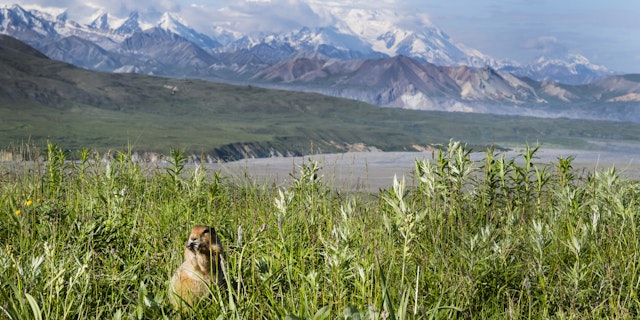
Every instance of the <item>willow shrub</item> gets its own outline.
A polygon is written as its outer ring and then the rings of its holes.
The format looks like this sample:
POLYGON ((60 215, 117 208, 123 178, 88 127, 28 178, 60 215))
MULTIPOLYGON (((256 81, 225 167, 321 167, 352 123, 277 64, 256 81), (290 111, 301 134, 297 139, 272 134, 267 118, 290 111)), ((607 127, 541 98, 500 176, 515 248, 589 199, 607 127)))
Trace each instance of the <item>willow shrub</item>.
POLYGON ((559 158, 555 164, 536 163, 537 147, 528 147, 514 160, 489 150, 481 161, 470 160, 470 152, 463 143, 453 142, 433 159, 415 159, 415 171, 394 179, 392 187, 375 194, 341 191, 325 183, 320 164, 311 159, 299 166, 287 183, 279 186, 258 184, 250 178, 225 177, 202 166, 187 166, 183 151, 172 150, 168 165, 160 167, 133 162, 130 153, 119 153, 108 159, 84 149, 74 157, 50 143, 43 161, 1 165, 0 208, 0 316, 12 319, 90 319, 99 318, 128 319, 168 318, 308 319, 501 318, 635 318, 639 316, 640 262, 637 217, 640 212, 640 185, 627 180, 612 168, 581 176, 572 168, 573 158, 559 158), (211 287, 211 298, 178 315, 168 304, 168 280, 180 263, 187 234, 193 224, 215 225, 225 247, 226 288, 211 287))

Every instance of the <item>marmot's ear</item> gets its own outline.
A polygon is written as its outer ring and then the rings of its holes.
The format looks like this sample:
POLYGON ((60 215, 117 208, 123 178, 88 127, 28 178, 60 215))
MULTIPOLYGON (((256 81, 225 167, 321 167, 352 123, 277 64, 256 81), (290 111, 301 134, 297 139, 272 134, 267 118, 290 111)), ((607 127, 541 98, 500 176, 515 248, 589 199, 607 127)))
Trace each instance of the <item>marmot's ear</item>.
POLYGON ((206 226, 202 233, 203 235, 206 234, 210 234, 212 238, 216 236, 216 232, 214 227, 210 226, 206 226))
POLYGON ((210 227, 210 235, 212 243, 218 243, 218 240, 217 233, 214 227, 210 227))

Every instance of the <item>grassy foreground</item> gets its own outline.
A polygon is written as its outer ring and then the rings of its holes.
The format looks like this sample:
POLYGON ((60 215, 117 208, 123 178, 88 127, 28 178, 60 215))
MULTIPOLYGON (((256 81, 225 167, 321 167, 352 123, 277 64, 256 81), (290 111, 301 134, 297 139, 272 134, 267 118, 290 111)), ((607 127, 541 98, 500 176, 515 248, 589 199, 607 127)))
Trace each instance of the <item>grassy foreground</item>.
POLYGON ((84 149, 72 163, 56 145, 49 145, 44 163, 0 164, 0 318, 19 319, 150 319, 154 318, 233 319, 287 319, 522 318, 637 318, 640 314, 639 288, 640 284, 640 230, 635 220, 640 212, 640 184, 623 179, 613 168, 582 176, 572 169, 570 157, 551 164, 535 163, 536 148, 527 148, 517 162, 489 151, 483 162, 471 162, 466 146, 453 142, 433 160, 416 159, 416 170, 404 179, 399 177, 391 188, 376 194, 346 193, 335 190, 318 175, 318 163, 311 160, 297 169, 286 186, 258 185, 249 178, 236 182, 200 167, 190 170, 184 167, 184 154, 173 150, 171 167, 160 169, 134 163, 124 152, 108 163, 84 149), (194 224, 214 224, 225 245, 229 283, 238 283, 224 291, 212 286, 212 298, 181 315, 172 311, 168 302, 168 282, 173 271, 180 265, 187 233, 194 224))

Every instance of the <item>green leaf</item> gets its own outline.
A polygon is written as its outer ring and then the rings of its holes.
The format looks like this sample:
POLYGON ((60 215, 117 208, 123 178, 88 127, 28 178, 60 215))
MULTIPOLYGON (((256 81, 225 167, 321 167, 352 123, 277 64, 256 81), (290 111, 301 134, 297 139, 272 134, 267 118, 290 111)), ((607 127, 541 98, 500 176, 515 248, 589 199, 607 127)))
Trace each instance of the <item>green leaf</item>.
POLYGON ((331 308, 330 304, 319 309, 316 313, 313 318, 315 320, 322 320, 326 319, 330 316, 331 312, 331 308))
POLYGON ((31 307, 34 317, 34 319, 38 320, 42 320, 42 317, 40 308, 37 302, 34 297, 27 293, 25 293, 25 295, 31 307))

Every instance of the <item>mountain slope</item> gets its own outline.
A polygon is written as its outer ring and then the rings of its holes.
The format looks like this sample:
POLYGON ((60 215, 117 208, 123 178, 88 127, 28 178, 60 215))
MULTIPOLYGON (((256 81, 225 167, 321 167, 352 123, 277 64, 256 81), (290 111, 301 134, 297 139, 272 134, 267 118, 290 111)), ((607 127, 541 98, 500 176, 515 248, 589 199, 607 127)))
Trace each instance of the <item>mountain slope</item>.
POLYGON ((76 36, 69 36, 58 41, 46 44, 41 46, 42 50, 48 53, 48 57, 53 59, 67 62, 84 68, 101 71, 112 71, 123 66, 116 55, 105 50, 101 47, 92 42, 76 36))
MULTIPOLYGON (((0 36, 0 148, 25 141, 41 146, 50 141, 70 150, 89 147, 102 151, 115 149, 126 150, 127 144, 138 151, 168 152, 169 147, 185 150, 191 154, 204 155, 208 161, 224 161, 244 158, 347 151, 355 144, 385 150, 417 150, 428 144, 446 143, 452 138, 476 145, 520 144, 533 141, 573 147, 593 147, 606 144, 609 138, 619 142, 639 143, 640 129, 636 124, 555 119, 540 119, 473 114, 443 113, 381 108, 358 102, 315 94, 262 89, 250 86, 235 86, 198 80, 161 78, 140 75, 103 73, 85 70, 47 58, 23 43, 7 36, 0 36), (602 144, 590 144, 593 139, 602 144)), ((397 65, 386 69, 400 72, 415 72, 410 61, 397 61, 397 65)), ((636 82, 636 76, 623 81, 636 82)))
POLYGON ((519 78, 508 73, 500 72, 488 67, 477 69, 466 67, 442 67, 420 62, 405 56, 398 56, 393 58, 372 60, 328 60, 300 58, 275 64, 257 73, 252 79, 266 85, 276 83, 286 84, 290 88, 318 92, 363 101, 382 106, 413 109, 538 116, 548 118, 561 117, 640 122, 640 109, 637 76, 631 75, 610 77, 588 85, 567 85, 554 82, 540 82, 527 78, 519 78))
POLYGON ((400 55, 390 59, 340 61, 336 60, 316 60, 303 58, 276 64, 258 73, 253 79, 298 84, 306 84, 317 87, 320 92, 335 90, 334 94, 383 106, 452 111, 463 111, 454 109, 460 107, 463 102, 483 101, 518 104, 529 102, 541 102, 534 88, 514 76, 499 73, 491 68, 473 69, 466 67, 439 67, 429 63, 423 63, 405 56, 400 55), (448 104, 453 101, 460 104, 448 104))
POLYGON ((591 87, 600 88, 601 92, 599 93, 601 99, 618 99, 626 95, 640 94, 640 75, 636 74, 628 74, 630 75, 614 76, 603 79, 592 84, 591 87))
POLYGON ((133 139, 139 150, 167 152, 168 146, 185 149, 195 153, 206 152, 212 159, 231 160, 247 157, 282 155, 297 155, 310 152, 309 146, 313 144, 313 152, 331 152, 347 150, 350 144, 363 143, 387 150, 402 149, 418 142, 422 139, 396 125, 389 125, 390 113, 398 112, 357 102, 313 94, 266 90, 253 87, 218 84, 197 80, 180 80, 136 75, 99 73, 81 69, 48 58, 19 41, 7 36, 0 36, 0 142, 3 146, 30 137, 31 141, 40 143, 51 140, 68 148, 95 147, 103 150, 124 145, 133 139))
MULTIPOLYGON (((287 32, 245 36, 223 45, 192 29, 178 16, 167 13, 153 26, 142 21, 137 11, 124 19, 117 19, 105 12, 98 13, 87 26, 66 19, 66 12, 47 13, 25 10, 18 6, 5 7, 2 12, 5 33, 15 33, 28 38, 27 42, 51 57, 89 69, 125 73, 137 73, 181 78, 192 77, 229 81, 254 82, 259 85, 316 92, 363 101, 381 106, 426 110, 502 113, 519 113, 516 107, 525 105, 537 115, 547 117, 563 116, 568 104, 625 103, 625 109, 633 110, 637 99, 634 92, 619 92, 618 96, 603 100, 597 97, 593 88, 569 87, 543 79, 541 83, 529 83, 527 78, 534 79, 541 72, 577 82, 582 78, 596 79, 600 76, 584 57, 574 55, 567 64, 562 59, 540 60, 546 66, 506 67, 474 50, 455 43, 423 17, 401 17, 389 10, 359 10, 340 8, 330 5, 322 6, 318 5, 313 9, 327 17, 324 27, 303 28, 287 32), (455 66, 435 66, 430 60, 455 66), (483 67, 470 67, 458 64, 479 65, 483 67), (527 77, 515 78, 519 72, 527 77), (498 65, 500 69, 484 65, 498 65)), ((622 117, 617 111, 607 116, 594 105, 589 105, 589 117, 625 120, 627 112, 622 117)), ((234 33, 217 30, 225 35, 234 33)))
POLYGON ((454 79, 461 89, 460 94, 462 99, 470 101, 479 100, 490 100, 503 103, 512 103, 516 104, 526 102, 543 102, 538 97, 534 88, 518 78, 507 73, 500 73, 493 69, 488 67, 474 70, 464 66, 460 67, 452 67, 444 68, 449 76, 454 79))
POLYGON ((122 47, 123 52, 127 53, 137 58, 138 61, 145 61, 149 64, 151 64, 151 68, 145 69, 145 73, 160 74, 169 74, 174 75, 183 74, 197 75, 208 74, 208 70, 211 65, 215 64, 218 60, 201 48, 181 36, 158 27, 156 27, 140 32, 136 32, 130 37, 124 40, 122 47))

